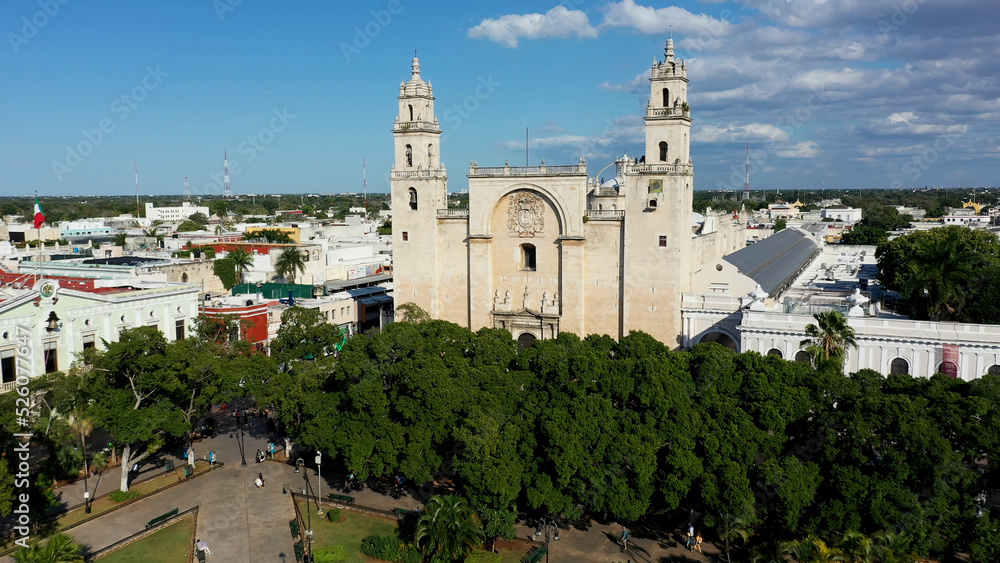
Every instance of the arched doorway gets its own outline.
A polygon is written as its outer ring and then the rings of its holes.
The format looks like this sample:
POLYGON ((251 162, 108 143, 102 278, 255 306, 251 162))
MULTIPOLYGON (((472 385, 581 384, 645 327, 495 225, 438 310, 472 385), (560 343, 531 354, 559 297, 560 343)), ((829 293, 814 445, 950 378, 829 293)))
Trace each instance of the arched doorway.
POLYGON ((534 343, 536 341, 536 337, 532 334, 526 332, 521 334, 517 339, 518 343, 521 345, 522 349, 526 349, 531 347, 534 343))
POLYGON ((714 342, 739 353, 739 346, 729 335, 722 332, 710 332, 702 337, 699 342, 703 343, 714 342))
POLYGON ((811 364, 811 355, 804 350, 799 350, 795 355, 794 360, 799 363, 806 364, 811 364))
POLYGON ((947 360, 938 365, 937 372, 945 375, 949 377, 957 378, 958 376, 959 367, 957 363, 951 360, 947 360))
POLYGON ((890 367, 890 375, 909 375, 909 366, 908 361, 902 358, 897 358, 892 361, 890 367))
POLYGON ((768 351, 766 355, 784 359, 783 358, 783 354, 780 349, 774 348, 773 348, 768 351))

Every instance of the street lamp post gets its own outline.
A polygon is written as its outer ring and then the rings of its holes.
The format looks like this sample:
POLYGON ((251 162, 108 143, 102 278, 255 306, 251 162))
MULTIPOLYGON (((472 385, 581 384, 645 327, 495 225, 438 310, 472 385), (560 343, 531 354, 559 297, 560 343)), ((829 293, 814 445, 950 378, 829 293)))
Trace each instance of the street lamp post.
POLYGON ((85 508, 85 512, 86 514, 90 514, 92 510, 90 502, 90 495, 89 491, 85 490, 84 492, 85 508))
POLYGON ((243 420, 242 416, 238 416, 239 432, 240 447, 241 459, 241 466, 246 466, 247 464, 245 457, 245 435, 243 425, 243 420))
POLYGON ((560 539, 558 527, 553 519, 543 519, 539 527, 535 531, 535 536, 537 537, 542 535, 544 529, 545 543, 546 548, 545 552, 546 558, 546 563, 549 561, 549 556, 550 540, 559 541, 560 539))
POLYGON ((317 472, 318 476, 317 483, 317 498, 316 502, 318 510, 316 514, 322 515, 323 513, 319 500, 321 496, 321 462, 322 454, 318 450, 315 460, 317 465, 317 472))

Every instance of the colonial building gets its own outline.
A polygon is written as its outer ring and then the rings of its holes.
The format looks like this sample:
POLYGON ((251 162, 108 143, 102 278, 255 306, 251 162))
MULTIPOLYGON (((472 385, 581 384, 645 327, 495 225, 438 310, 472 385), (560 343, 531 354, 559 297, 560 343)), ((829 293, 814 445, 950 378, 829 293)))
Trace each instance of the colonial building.
POLYGON ((472 328, 493 327, 508 329, 523 345, 567 331, 581 335, 599 333, 620 337, 634 330, 642 330, 673 346, 680 346, 681 294, 690 288, 693 272, 703 263, 743 246, 743 227, 731 218, 692 214, 693 164, 690 152, 691 113, 687 101, 687 77, 684 62, 675 58, 672 40, 667 41, 664 60, 655 60, 650 79, 650 98, 645 117, 645 157, 637 159, 623 156, 615 163, 616 178, 603 183, 589 177, 585 160, 566 166, 480 166, 474 161, 469 168, 469 208, 448 209, 447 173, 440 157, 441 128, 435 112, 432 86, 422 78, 418 58, 413 58, 411 79, 399 86, 399 111, 394 124, 395 163, 391 172, 393 211, 393 259, 396 305, 412 301, 434 317, 472 328))

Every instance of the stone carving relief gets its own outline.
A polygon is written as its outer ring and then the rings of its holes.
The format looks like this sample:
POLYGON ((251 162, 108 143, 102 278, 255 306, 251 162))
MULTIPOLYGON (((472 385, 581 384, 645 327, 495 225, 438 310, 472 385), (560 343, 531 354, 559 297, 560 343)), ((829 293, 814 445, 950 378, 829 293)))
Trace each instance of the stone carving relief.
POLYGON ((543 208, 545 204, 540 196, 529 192, 520 192, 511 195, 509 200, 508 223, 509 233, 511 237, 530 238, 541 235, 544 229, 543 208))

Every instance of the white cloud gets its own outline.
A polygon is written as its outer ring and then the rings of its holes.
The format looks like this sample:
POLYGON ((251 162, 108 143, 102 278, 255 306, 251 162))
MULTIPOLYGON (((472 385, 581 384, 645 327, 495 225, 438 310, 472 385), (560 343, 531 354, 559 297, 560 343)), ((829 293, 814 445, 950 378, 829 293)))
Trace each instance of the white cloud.
POLYGON ((867 134, 887 136, 912 135, 923 136, 958 135, 965 134, 969 129, 969 125, 963 124, 942 123, 943 119, 939 118, 935 122, 912 111, 893 113, 882 119, 874 119, 868 121, 866 130, 867 134))
POLYGON ((647 92, 649 87, 649 81, 651 74, 651 70, 647 70, 638 75, 633 79, 627 82, 620 84, 613 84, 607 81, 599 85, 599 88, 606 91, 623 92, 638 93, 647 92))
POLYGON ((638 5, 632 0, 624 0, 605 7, 605 18, 600 27, 619 27, 630 28, 643 34, 660 35, 668 33, 672 26, 674 32, 693 35, 706 34, 716 37, 728 36, 732 29, 730 22, 714 18, 704 14, 694 14, 682 8, 674 6, 659 8, 638 5))
POLYGON ((776 156, 783 158, 798 158, 796 159, 816 158, 818 151, 818 146, 812 141, 803 141, 787 148, 775 151, 776 156))
POLYGON ((749 123, 740 125, 731 124, 727 125, 703 125, 692 130, 692 140, 701 143, 720 143, 739 142, 784 141, 788 139, 788 132, 773 125, 762 123, 749 123))
POLYGON ((558 6, 543 14, 505 15, 496 19, 488 18, 469 30, 468 35, 474 38, 484 38, 511 48, 517 47, 520 38, 538 39, 554 37, 567 38, 573 35, 579 38, 593 38, 597 36, 597 31, 590 23, 586 14, 578 10, 569 10, 562 6, 558 6))

